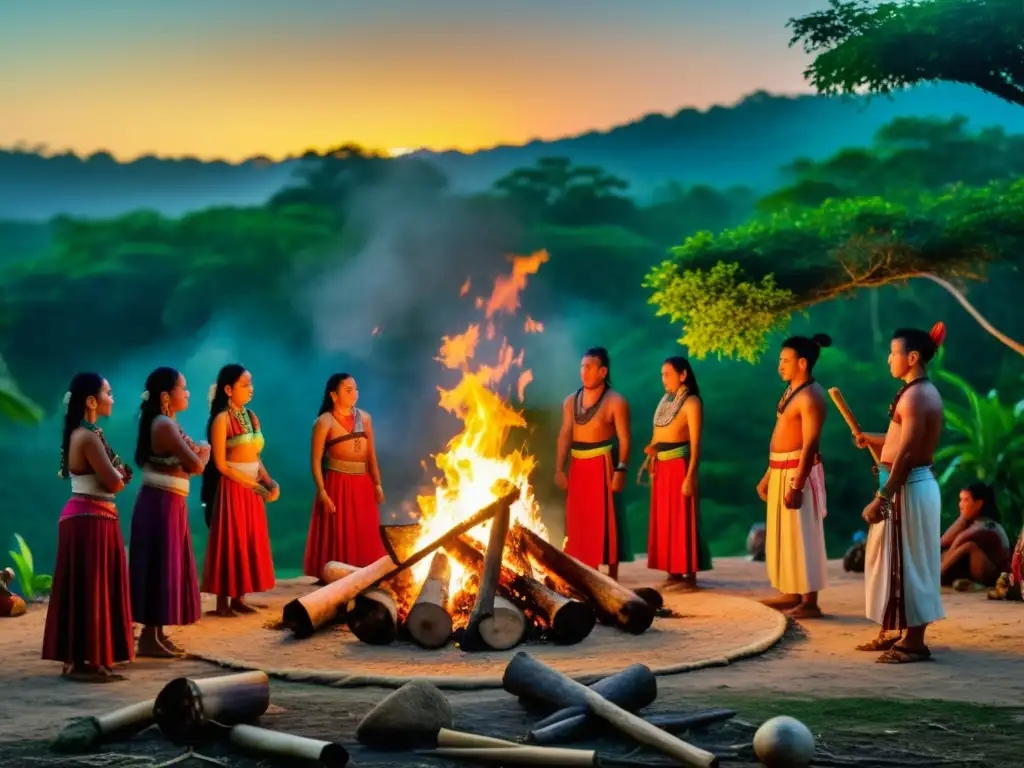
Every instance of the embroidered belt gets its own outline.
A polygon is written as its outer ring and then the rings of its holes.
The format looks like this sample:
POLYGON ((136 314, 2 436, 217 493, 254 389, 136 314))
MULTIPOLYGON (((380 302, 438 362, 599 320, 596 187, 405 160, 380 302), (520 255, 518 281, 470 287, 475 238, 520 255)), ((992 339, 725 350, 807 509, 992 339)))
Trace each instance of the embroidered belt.
POLYGON ((345 461, 341 460, 327 459, 325 463, 328 470, 343 474, 354 475, 361 475, 366 474, 367 468, 366 462, 362 461, 345 461))
MULTIPOLYGON (((659 461, 668 461, 679 458, 689 459, 691 450, 690 442, 687 442, 670 447, 658 450, 655 457, 659 461)), ((659 447, 657 444, 655 447, 659 447)))
POLYGON ((575 444, 581 447, 571 447, 571 457, 578 459, 589 459, 605 455, 611 454, 613 449, 613 444, 609 441, 608 443, 590 444, 580 443, 582 444, 575 444))

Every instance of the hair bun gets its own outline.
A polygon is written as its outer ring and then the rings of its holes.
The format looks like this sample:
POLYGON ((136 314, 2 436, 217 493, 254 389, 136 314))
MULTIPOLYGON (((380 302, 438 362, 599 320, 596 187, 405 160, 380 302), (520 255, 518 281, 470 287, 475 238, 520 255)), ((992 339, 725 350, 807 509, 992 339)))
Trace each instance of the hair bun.
POLYGON ((811 341, 820 347, 825 348, 832 346, 832 341, 831 337, 825 334, 816 334, 811 337, 811 341))

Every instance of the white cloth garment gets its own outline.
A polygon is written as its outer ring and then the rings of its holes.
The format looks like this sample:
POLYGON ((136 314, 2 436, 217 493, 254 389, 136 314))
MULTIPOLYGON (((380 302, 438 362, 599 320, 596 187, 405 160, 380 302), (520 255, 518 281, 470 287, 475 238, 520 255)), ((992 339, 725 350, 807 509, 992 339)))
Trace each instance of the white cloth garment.
POLYGON ((795 511, 785 507, 785 496, 790 487, 790 480, 796 476, 801 450, 791 452, 770 454, 766 528, 765 556, 769 580, 774 588, 785 594, 806 594, 824 589, 827 583, 827 557, 824 538, 823 521, 827 513, 824 473, 820 463, 814 465, 806 481, 801 508, 795 511))
POLYGON ((166 491, 173 491, 181 495, 188 496, 190 489, 190 483, 189 478, 176 476, 158 472, 144 466, 142 481, 143 485, 166 491))
MULTIPOLYGON (((900 630, 932 623, 945 617, 940 591, 941 559, 941 501, 939 485, 930 467, 914 468, 895 500, 893 518, 871 525, 866 544, 865 563, 866 616, 886 630, 900 630)), ((884 485, 890 473, 883 467, 879 472, 880 484, 884 485)))

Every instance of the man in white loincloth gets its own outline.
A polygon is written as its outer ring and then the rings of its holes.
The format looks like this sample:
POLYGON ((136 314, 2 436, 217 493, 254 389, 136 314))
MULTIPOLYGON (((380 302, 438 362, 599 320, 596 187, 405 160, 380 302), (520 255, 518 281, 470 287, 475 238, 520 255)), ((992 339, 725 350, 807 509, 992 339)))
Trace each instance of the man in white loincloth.
POLYGON ((865 558, 866 616, 881 627, 876 638, 857 647, 860 651, 882 651, 878 663, 910 663, 932 659, 924 638, 927 625, 945 617, 940 593, 941 561, 940 489, 931 467, 943 424, 943 404, 939 392, 926 376, 926 365, 934 357, 946 334, 942 323, 937 323, 930 332, 914 329, 897 329, 890 344, 889 367, 893 376, 904 381, 889 409, 890 421, 886 435, 861 433, 854 436, 858 447, 880 446, 879 490, 862 515, 870 525, 865 558))
POLYGON ((788 385, 777 407, 777 422, 772 436, 768 468, 756 491, 767 504, 765 558, 770 582, 782 595, 763 601, 795 618, 817 618, 822 616, 817 595, 826 585, 827 558, 824 539, 823 522, 827 512, 824 476, 819 453, 820 436, 827 412, 823 390, 812 375, 822 347, 831 346, 831 338, 819 333, 812 338, 792 337, 783 342, 779 360, 779 375, 788 385))

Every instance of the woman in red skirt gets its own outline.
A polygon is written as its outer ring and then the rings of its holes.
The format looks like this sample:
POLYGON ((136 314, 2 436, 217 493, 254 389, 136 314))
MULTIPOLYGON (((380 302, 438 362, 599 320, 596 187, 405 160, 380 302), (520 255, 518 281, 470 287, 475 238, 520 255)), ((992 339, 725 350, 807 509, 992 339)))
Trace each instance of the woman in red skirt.
POLYGON ((320 580, 324 564, 333 560, 360 567, 369 565, 386 554, 381 540, 378 505, 384 501, 370 415, 356 408, 358 391, 355 379, 349 373, 337 373, 328 378, 318 418, 313 427, 311 451, 311 470, 318 492, 313 508, 304 561, 304 574, 320 580))
POLYGON ((201 591, 217 595, 216 614, 223 617, 255 612, 256 608, 244 600, 245 594, 269 591, 275 583, 265 504, 279 499, 279 487, 268 474, 260 458, 265 443, 257 416, 246 407, 254 392, 251 375, 242 365, 230 364, 221 369, 211 393, 211 404, 207 432, 212 451, 212 460, 207 465, 203 475, 202 498, 210 531, 205 558, 201 591))
POLYGON ((63 674, 70 679, 91 682, 107 682, 124 679, 112 669, 115 664, 134 660, 134 644, 127 561, 114 497, 131 480, 131 471, 111 449, 96 422, 99 417, 110 417, 114 400, 109 383, 96 373, 79 373, 73 378, 65 398, 66 408, 59 477, 70 480, 72 495, 63 510, 58 527, 57 557, 44 633, 42 659, 63 662, 63 674))
POLYGON ((167 658, 183 653, 164 631, 164 627, 188 625, 198 621, 201 613, 200 593, 188 521, 189 476, 202 474, 209 459, 211 449, 206 443, 196 444, 185 434, 176 416, 188 407, 189 394, 184 376, 173 368, 160 366, 147 377, 141 404, 135 462, 143 471, 140 490, 132 514, 129 563, 133 619, 143 625, 138 642, 138 656, 167 658))

